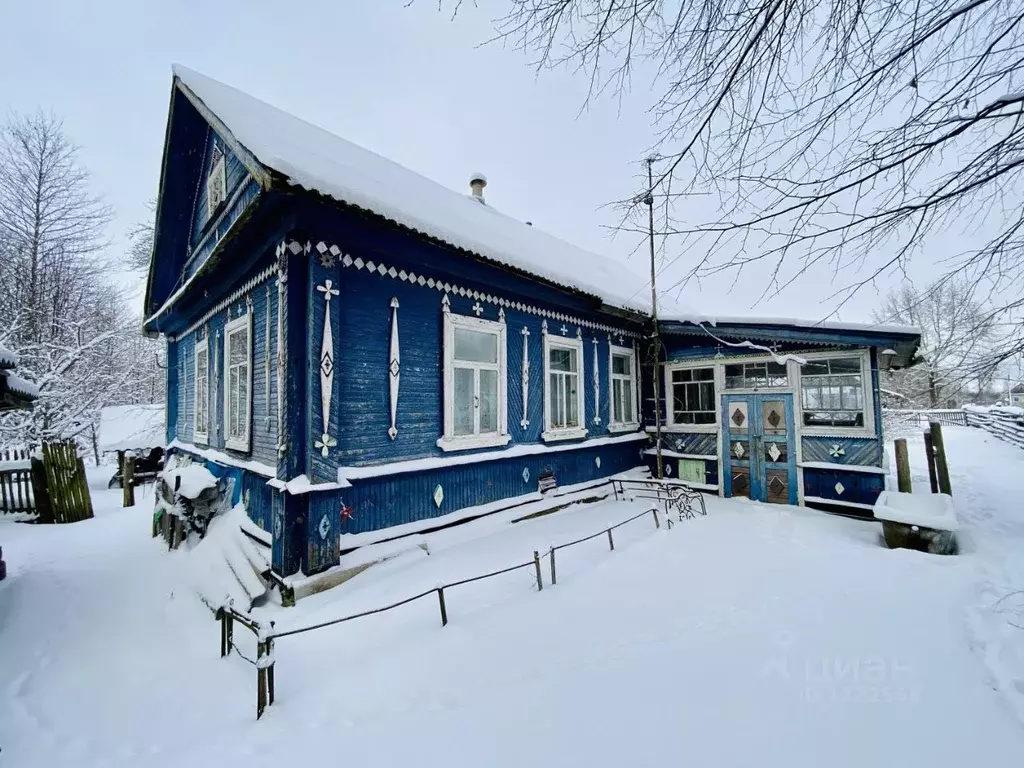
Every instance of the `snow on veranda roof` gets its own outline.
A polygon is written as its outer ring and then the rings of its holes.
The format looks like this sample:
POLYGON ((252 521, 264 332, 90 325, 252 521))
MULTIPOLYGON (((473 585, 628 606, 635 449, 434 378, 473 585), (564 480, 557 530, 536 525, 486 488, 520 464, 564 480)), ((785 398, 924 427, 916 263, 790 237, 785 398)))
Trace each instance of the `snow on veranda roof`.
POLYGON ((221 122, 233 138, 260 164, 286 177, 288 182, 372 212, 448 244, 563 286, 599 297, 608 305, 648 312, 646 281, 627 267, 607 257, 591 253, 508 216, 493 208, 448 188, 398 164, 234 88, 182 66, 174 65, 173 72, 188 97, 197 99, 221 122))
POLYGON ((101 409, 99 432, 99 449, 101 453, 130 450, 148 450, 155 447, 163 447, 166 442, 164 420, 165 408, 163 404, 138 404, 132 405, 108 406, 101 409))

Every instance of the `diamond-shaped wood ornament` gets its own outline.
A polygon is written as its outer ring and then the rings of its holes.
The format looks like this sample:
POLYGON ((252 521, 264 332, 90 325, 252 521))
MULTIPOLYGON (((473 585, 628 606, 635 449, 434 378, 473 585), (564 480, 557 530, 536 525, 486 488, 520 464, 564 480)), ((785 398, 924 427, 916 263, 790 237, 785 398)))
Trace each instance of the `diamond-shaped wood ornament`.
POLYGON ((530 478, 530 472, 528 467, 525 467, 522 472, 522 476, 524 483, 528 483, 530 478))
POLYGON ((437 508, 440 508, 443 502, 444 498, 444 494, 442 486, 438 484, 435 489, 433 495, 433 500, 437 508))
POLYGON ((834 487, 837 495, 842 495, 845 490, 845 488, 841 482, 837 482, 834 487))
POLYGON ((746 453, 741 442, 734 443, 733 452, 737 458, 742 458, 746 453))
POLYGON ((326 539, 327 536, 330 530, 330 522, 328 517, 326 513, 325 513, 320 522, 318 526, 318 531, 322 540, 326 539))
POLYGON ((773 408, 768 415, 767 420, 773 428, 777 428, 781 422, 781 417, 778 411, 773 408))
POLYGON ((746 418, 744 414, 741 409, 737 408, 733 412, 731 418, 734 423, 738 426, 742 426, 745 422, 746 418))
POLYGON ((781 452, 778 447, 776 443, 772 442, 766 452, 773 462, 777 462, 781 456, 781 452))

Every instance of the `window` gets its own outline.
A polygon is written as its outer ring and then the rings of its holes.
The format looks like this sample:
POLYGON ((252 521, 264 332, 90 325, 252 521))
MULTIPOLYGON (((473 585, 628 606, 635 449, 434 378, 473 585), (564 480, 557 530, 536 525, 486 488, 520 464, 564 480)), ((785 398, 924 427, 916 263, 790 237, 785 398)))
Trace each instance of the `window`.
POLYGON ((671 371, 671 407, 671 424, 703 425, 716 423, 717 405, 714 380, 714 368, 706 368, 679 369, 671 371))
POLYGON ((209 420, 209 356, 207 339, 205 338, 195 343, 194 376, 195 395, 194 400, 194 441, 208 442, 209 420))
POLYGON ((784 387, 788 386, 788 377, 786 364, 778 362, 774 361, 731 364, 725 365, 725 389, 754 389, 784 387))
POLYGON ((584 402, 582 380, 583 343, 581 338, 571 339, 545 334, 544 339, 545 371, 545 430, 542 434, 542 440, 553 440, 581 438, 587 434, 584 424, 584 402))
POLYGON ((444 327, 445 367, 444 371, 445 431, 438 444, 443 450, 456 450, 503 445, 509 442, 506 423, 507 408, 506 393, 506 327, 503 323, 445 313, 444 327))
POLYGON ((610 346, 610 387, 611 401, 609 430, 614 431, 623 431, 639 427, 636 409, 636 367, 634 351, 627 347, 610 346))
POLYGON ((865 426, 862 366, 860 357, 843 357, 808 361, 801 369, 801 391, 803 411, 803 423, 807 426, 859 428, 865 426))
POLYGON ((225 329, 224 354, 224 407, 225 447, 241 451, 248 451, 250 442, 251 400, 252 377, 251 362, 252 339, 251 326, 252 312, 248 312, 228 323, 225 329))
POLYGON ((207 217, 212 218, 220 204, 226 200, 226 162, 223 150, 215 143, 212 152, 211 170, 207 182, 207 217))

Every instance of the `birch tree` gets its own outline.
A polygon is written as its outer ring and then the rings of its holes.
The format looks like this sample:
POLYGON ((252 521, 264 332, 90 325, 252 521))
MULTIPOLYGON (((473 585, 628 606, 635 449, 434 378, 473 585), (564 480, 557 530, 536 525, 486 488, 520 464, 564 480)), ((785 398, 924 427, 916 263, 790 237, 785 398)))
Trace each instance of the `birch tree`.
POLYGON ((916 366, 892 373, 884 386, 908 398, 914 405, 934 407, 958 405, 974 385, 981 391, 992 378, 999 359, 1002 339, 994 314, 976 299, 974 286, 962 282, 940 281, 921 289, 906 284, 889 292, 874 315, 877 322, 913 326, 921 330, 921 343, 918 354, 919 362, 916 366))

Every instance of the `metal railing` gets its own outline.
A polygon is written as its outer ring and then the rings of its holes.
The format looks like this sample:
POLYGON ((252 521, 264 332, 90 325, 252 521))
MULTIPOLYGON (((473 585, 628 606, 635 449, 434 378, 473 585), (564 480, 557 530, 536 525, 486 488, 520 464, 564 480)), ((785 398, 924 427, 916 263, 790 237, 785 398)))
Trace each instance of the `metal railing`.
MULTIPOLYGON (((544 589, 541 565, 541 555, 535 549, 531 560, 479 575, 449 582, 386 605, 314 624, 278 631, 272 621, 265 627, 253 617, 238 611, 230 604, 221 607, 215 614, 221 625, 221 657, 227 657, 233 648, 239 656, 257 668, 257 720, 263 715, 266 707, 274 703, 274 645, 276 640, 309 632, 390 611, 429 596, 436 594, 442 627, 447 626, 449 621, 445 591, 464 585, 528 568, 533 568, 538 592, 544 589), (235 622, 251 631, 257 638, 256 659, 249 659, 235 647, 233 635, 235 622)), ((559 550, 578 545, 602 536, 607 536, 610 552, 615 550, 613 531, 648 515, 653 517, 656 529, 660 529, 659 509, 653 507, 585 537, 550 547, 547 555, 550 561, 551 586, 557 585, 555 553, 559 550)), ((680 521, 684 517, 680 511, 680 521)))

